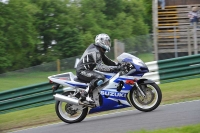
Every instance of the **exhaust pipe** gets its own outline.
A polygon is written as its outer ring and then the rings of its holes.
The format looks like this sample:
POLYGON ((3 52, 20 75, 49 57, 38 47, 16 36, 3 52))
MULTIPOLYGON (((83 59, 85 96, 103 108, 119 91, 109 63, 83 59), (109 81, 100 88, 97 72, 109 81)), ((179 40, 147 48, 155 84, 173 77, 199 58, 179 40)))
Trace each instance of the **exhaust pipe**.
POLYGON ((66 102, 73 105, 79 105, 79 100, 68 97, 60 94, 55 94, 54 96, 55 100, 62 101, 62 102, 66 102))

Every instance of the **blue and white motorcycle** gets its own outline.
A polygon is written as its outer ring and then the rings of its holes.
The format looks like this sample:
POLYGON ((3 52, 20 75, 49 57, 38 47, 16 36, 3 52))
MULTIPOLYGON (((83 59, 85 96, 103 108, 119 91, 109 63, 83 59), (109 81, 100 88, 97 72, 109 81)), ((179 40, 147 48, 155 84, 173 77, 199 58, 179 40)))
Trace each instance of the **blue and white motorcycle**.
POLYGON ((162 98, 162 93, 159 87, 155 82, 148 79, 142 78, 145 73, 149 72, 148 68, 144 62, 138 58, 128 53, 124 53, 117 57, 118 62, 123 64, 124 63, 130 63, 132 69, 128 71, 121 71, 117 73, 108 73, 97 71, 98 72, 105 75, 106 81, 101 85, 96 88, 93 92, 93 99, 95 103, 91 105, 91 104, 84 103, 80 101, 80 93, 82 90, 87 88, 88 84, 82 81, 78 80, 76 76, 71 72, 64 73, 56 75, 53 75, 48 77, 51 83, 55 83, 54 90, 58 89, 60 84, 63 88, 64 94, 55 93, 54 97, 56 101, 55 108, 58 117, 63 121, 67 123, 71 123, 80 122, 86 117, 88 113, 92 113, 97 112, 123 108, 132 106, 141 111, 147 112, 151 111, 155 109, 160 105, 162 98))

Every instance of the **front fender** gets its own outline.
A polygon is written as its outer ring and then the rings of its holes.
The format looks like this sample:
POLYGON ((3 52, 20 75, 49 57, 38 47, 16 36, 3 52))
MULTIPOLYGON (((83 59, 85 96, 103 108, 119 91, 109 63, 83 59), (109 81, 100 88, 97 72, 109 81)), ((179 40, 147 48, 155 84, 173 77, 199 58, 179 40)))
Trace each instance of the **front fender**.
POLYGON ((136 82, 139 84, 155 84, 155 82, 151 80, 147 79, 141 79, 136 82))

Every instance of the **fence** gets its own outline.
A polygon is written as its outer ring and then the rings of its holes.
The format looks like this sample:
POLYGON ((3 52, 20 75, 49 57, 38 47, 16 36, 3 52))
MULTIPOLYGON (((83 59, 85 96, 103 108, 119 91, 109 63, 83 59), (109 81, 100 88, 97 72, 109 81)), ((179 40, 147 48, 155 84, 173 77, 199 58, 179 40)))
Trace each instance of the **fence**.
MULTIPOLYGON (((16 89, 2 92, 0 94, 0 114, 1 114, 14 111, 41 106, 49 104, 54 103, 53 95, 51 87, 53 85, 48 83, 43 83, 39 84, 16 89)), ((61 90, 57 91, 55 92, 58 93, 62 92, 62 90, 61 90)))
MULTIPOLYGON (((156 61, 147 63, 148 66, 151 72, 145 75, 144 77, 147 78, 154 80, 154 81, 164 83, 177 81, 178 80, 182 80, 192 78, 199 78, 200 76, 200 54, 196 55, 195 55, 170 59, 160 61, 156 61)), ((42 83, 37 85, 29 86, 12 90, 8 91, 1 92, 0 95, 0 114, 1 114, 13 111, 18 110, 35 107, 44 105, 49 104, 54 102, 51 88, 51 84, 46 83, 42 83)), ((62 92, 62 90, 61 89, 58 93, 62 92)))
POLYGON ((178 57, 190 55, 194 54, 198 54, 200 51, 200 29, 198 28, 197 27, 197 23, 194 23, 193 26, 159 26, 158 29, 159 32, 157 36, 157 54, 159 57, 159 59, 175 58, 178 57))
POLYGON ((200 2, 196 0, 194 1, 188 0, 182 1, 184 0, 168 0, 166 4, 165 8, 160 7, 158 3, 158 0, 153 0, 152 3, 153 9, 152 7, 153 15, 153 23, 154 43, 154 47, 155 59, 157 60, 161 60, 170 58, 174 58, 184 56, 195 54, 198 54, 200 51, 200 37, 199 39, 200 32, 199 28, 197 28, 198 23, 193 23, 193 26, 189 26, 191 25, 188 14, 192 9, 194 7, 200 7, 200 2), (172 3, 168 2, 170 1, 174 1, 172 3))
POLYGON ((165 83, 177 81, 182 80, 195 78, 199 78, 200 76, 200 54, 196 54, 198 55, 194 55, 182 57, 169 59, 158 61, 157 61, 146 63, 151 72, 145 74, 144 77, 147 78, 151 79, 158 83, 165 83))

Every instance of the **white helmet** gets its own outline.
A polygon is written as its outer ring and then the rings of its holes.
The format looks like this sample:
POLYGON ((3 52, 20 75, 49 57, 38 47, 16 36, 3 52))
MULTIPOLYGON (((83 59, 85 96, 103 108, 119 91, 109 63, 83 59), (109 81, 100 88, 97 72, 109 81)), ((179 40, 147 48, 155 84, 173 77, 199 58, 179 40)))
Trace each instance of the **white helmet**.
POLYGON ((111 43, 110 38, 107 34, 103 33, 98 35, 97 35, 95 39, 95 45, 99 46, 106 50, 106 52, 110 51, 111 43))

